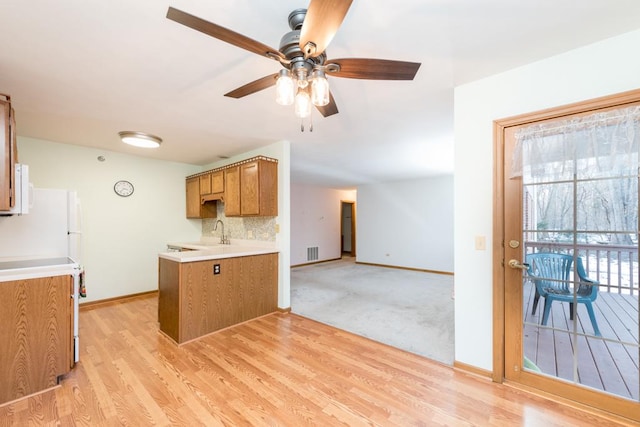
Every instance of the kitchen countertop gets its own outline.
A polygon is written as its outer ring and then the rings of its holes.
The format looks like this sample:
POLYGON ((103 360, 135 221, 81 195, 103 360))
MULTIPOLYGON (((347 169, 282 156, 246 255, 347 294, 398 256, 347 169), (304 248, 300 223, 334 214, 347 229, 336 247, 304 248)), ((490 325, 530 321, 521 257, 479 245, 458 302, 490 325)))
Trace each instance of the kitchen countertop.
POLYGON ((206 250, 210 249, 214 247, 223 246, 218 243, 194 242, 188 242, 186 243, 171 243, 167 244, 167 248, 178 249, 201 250, 206 250))
POLYGON ((177 252, 161 252, 158 257, 182 263, 237 257, 259 255, 273 253, 279 253, 279 249, 275 248, 272 243, 266 245, 258 243, 253 245, 243 244, 234 244, 226 245, 202 242, 197 242, 193 243, 171 243, 167 245, 170 247, 192 249, 187 251, 177 252))
POLYGON ((5 260, 0 259, 0 282, 29 279, 41 277, 68 275, 74 274, 74 270, 78 267, 77 263, 71 259, 66 257, 58 257, 54 258, 33 258, 5 260))

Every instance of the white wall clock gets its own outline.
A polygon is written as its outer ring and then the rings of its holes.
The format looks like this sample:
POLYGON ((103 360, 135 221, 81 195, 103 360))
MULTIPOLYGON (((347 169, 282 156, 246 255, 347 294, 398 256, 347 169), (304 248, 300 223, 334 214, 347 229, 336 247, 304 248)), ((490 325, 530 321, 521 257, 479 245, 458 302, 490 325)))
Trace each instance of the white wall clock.
POLYGON ((115 183, 114 188, 115 193, 123 197, 127 197, 133 194, 134 190, 134 188, 133 184, 128 181, 124 180, 120 180, 115 183))

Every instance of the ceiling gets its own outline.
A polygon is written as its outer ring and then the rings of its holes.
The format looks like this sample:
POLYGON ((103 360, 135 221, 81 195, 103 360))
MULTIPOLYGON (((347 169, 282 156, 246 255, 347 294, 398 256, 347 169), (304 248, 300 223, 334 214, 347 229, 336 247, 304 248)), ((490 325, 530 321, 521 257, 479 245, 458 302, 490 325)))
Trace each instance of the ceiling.
POLYGON ((453 87, 609 37, 640 28, 640 3, 636 0, 529 0, 525 1, 501 0, 355 0, 327 51, 329 58, 357 57, 390 59, 423 63, 414 81, 372 81, 328 77, 340 113, 329 117, 313 115, 313 132, 300 132, 300 122, 291 108, 275 104, 273 88, 236 100, 222 94, 280 69, 279 64, 166 19, 169 5, 245 35, 277 49, 282 35, 289 30, 286 17, 292 10, 308 6, 308 0, 172 0, 56 0, 3 0, 0 4, 2 52, 0 56, 0 92, 10 94, 16 111, 18 135, 166 160, 202 165, 282 140, 291 141, 292 182, 344 188, 367 183, 391 181, 453 172, 453 87), (126 146, 117 139, 120 130, 144 131, 163 137, 162 147, 152 150, 126 146))

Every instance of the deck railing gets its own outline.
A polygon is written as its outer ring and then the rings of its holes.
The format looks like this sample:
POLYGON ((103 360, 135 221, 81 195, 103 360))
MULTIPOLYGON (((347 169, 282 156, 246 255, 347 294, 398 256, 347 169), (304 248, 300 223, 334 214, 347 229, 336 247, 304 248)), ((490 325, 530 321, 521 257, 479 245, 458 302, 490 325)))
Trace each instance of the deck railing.
POLYGON ((525 243, 526 253, 540 252, 573 253, 574 247, 578 252, 578 256, 582 257, 587 276, 598 281, 600 285, 600 291, 632 295, 638 295, 639 291, 638 260, 638 247, 625 245, 591 244, 578 244, 543 241, 529 241, 525 243))

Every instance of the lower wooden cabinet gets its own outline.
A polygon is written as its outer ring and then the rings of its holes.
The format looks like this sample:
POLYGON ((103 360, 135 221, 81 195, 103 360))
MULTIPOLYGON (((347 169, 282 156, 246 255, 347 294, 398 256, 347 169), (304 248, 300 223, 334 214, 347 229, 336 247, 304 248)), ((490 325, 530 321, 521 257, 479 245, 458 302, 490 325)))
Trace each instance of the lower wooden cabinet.
POLYGON ((73 276, 55 276, 34 279, 0 282, 0 404, 26 396, 57 385, 58 377, 69 372, 74 365, 73 342, 73 276))
POLYGON ((223 328, 277 311, 278 253, 182 263, 159 258, 159 297, 158 316, 161 330, 178 343, 183 343, 223 328))

